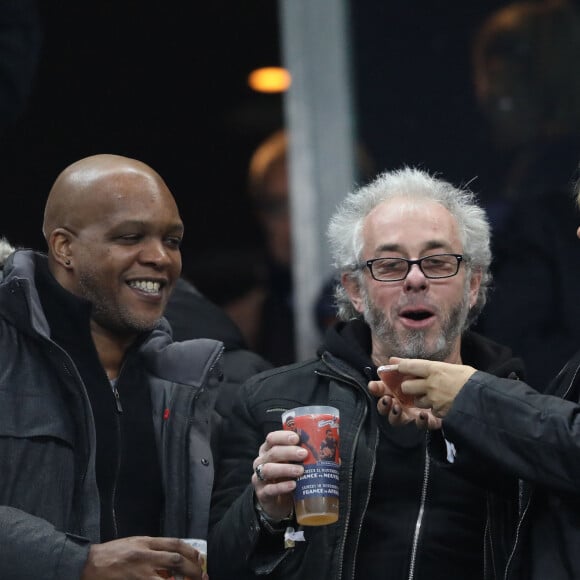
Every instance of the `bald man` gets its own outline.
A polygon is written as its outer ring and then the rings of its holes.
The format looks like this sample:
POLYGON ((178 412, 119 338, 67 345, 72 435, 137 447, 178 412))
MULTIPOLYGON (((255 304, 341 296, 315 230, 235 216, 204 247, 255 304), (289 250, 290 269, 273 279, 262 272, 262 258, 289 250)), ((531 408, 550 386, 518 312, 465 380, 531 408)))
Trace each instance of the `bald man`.
POLYGON ((72 164, 57 177, 46 202, 43 229, 48 248, 47 255, 26 250, 15 251, 5 260, 0 291, 0 578, 16 579, 61 578, 69 580, 115 580, 165 578, 176 572, 195 580, 203 579, 199 553, 177 538, 206 537, 213 466, 210 444, 211 416, 220 375, 221 342, 203 339, 174 343, 162 314, 181 270, 180 245, 184 229, 174 198, 162 178, 145 163, 115 155, 94 155, 72 164))

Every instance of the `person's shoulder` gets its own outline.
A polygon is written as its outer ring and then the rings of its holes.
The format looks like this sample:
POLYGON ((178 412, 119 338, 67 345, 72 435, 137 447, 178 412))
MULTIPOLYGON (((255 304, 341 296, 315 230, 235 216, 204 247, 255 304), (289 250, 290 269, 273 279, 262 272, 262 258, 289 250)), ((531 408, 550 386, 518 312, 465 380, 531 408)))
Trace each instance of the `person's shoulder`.
POLYGON ((273 368, 272 364, 261 356, 253 351, 245 349, 226 350, 222 354, 222 365, 225 377, 230 380, 237 382, 242 382, 255 375, 273 368))
POLYGON ((245 389, 243 396, 254 400, 266 398, 289 395, 297 389, 301 390, 305 395, 315 387, 318 381, 318 376, 317 371, 321 370, 321 364, 319 359, 310 359, 308 360, 287 365, 275 367, 271 369, 263 371, 253 376, 244 383, 243 388, 245 389))
POLYGON ((224 347, 222 342, 217 340, 201 338, 182 341, 174 341, 166 328, 160 328, 153 331, 141 348, 141 355, 148 370, 160 378, 188 384, 198 384, 201 379, 214 369, 219 368, 224 347))

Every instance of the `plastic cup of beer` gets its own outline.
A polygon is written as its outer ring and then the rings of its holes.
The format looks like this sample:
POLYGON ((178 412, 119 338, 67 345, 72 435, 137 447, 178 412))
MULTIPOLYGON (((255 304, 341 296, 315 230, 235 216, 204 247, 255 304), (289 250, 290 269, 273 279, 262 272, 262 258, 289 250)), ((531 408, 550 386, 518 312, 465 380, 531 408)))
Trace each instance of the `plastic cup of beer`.
POLYGON ((297 522, 305 526, 316 526, 334 523, 338 520, 339 510, 339 469, 340 465, 339 442, 339 409, 328 406, 306 406, 288 410, 282 414, 283 429, 295 431, 300 437, 300 445, 309 452, 304 461, 304 475, 298 478, 294 496, 295 510, 297 522))
POLYGON ((380 378, 389 388, 402 406, 409 407, 415 406, 414 396, 405 394, 401 388, 402 381, 410 377, 399 372, 397 365, 383 365, 378 367, 377 372, 380 378))

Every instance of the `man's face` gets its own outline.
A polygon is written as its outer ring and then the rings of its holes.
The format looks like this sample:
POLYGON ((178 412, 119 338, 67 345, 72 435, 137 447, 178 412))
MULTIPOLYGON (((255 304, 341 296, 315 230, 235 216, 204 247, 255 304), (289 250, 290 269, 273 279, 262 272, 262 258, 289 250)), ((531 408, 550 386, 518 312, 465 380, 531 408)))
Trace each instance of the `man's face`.
POLYGON ((139 174, 119 175, 116 181, 95 192, 95 199, 86 210, 91 213, 82 218, 83 226, 72 235, 70 244, 75 282, 73 291, 93 303, 93 323, 109 332, 122 336, 129 336, 152 329, 163 314, 167 301, 181 270, 180 245, 183 233, 183 227, 174 199, 164 185, 139 174))
MULTIPOLYGON (((417 265, 413 266, 404 281, 380 282, 373 279, 365 267, 362 288, 347 287, 356 309, 363 314, 372 331, 373 353, 385 362, 390 355, 458 362, 461 332, 470 308, 476 301, 481 276, 477 272, 468 281, 464 264, 456 276, 442 279, 427 279, 417 265)), ((416 204, 396 198, 379 205, 366 217, 363 230, 364 244, 362 261, 383 257, 398 257, 413 259, 440 253, 463 253, 455 220, 447 210, 437 203, 421 201, 416 204)))

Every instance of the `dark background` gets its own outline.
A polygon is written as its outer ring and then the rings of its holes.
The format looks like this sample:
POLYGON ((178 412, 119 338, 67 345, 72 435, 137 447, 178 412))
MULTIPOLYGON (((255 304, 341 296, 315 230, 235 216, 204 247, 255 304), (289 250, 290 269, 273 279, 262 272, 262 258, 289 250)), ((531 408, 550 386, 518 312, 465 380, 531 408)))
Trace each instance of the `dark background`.
MULTIPOLYGON (((246 199, 246 167, 252 150, 260 140, 283 123, 282 98, 278 95, 257 95, 245 84, 249 71, 259 66, 280 64, 277 4, 274 0, 204 1, 52 0, 38 3, 38 28, 33 26, 28 48, 39 42, 38 59, 22 109, 7 114, 0 147, 0 189, 2 196, 0 232, 16 245, 45 248, 40 229, 45 198, 55 177, 66 165, 86 155, 108 152, 139 158, 159 170, 176 197, 187 229, 183 253, 194 253, 212 248, 251 245, 260 242, 246 199)), ((473 32, 487 14, 507 2, 451 0, 438 4, 429 0, 357 0, 351 3, 352 59, 359 137, 374 158, 377 171, 407 164, 420 165, 460 184, 478 176, 473 188, 487 195, 496 161, 487 142, 485 126, 475 105, 471 83, 470 44, 473 32)), ((12 60, 24 86, 32 57, 6 52, 1 57, 5 65, 12 60)), ((17 0, 13 5, 23 6, 31 0, 17 0)))

